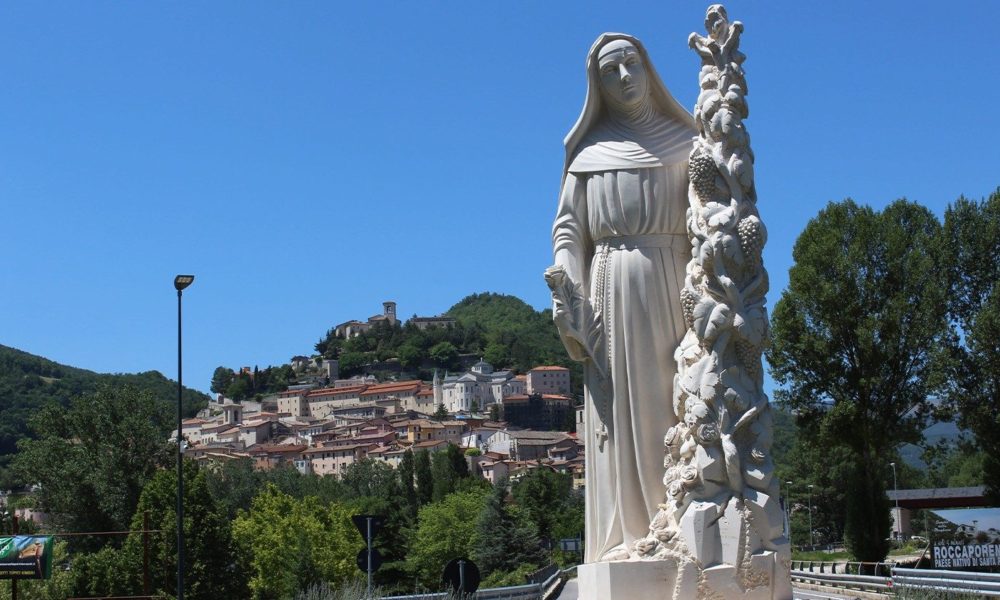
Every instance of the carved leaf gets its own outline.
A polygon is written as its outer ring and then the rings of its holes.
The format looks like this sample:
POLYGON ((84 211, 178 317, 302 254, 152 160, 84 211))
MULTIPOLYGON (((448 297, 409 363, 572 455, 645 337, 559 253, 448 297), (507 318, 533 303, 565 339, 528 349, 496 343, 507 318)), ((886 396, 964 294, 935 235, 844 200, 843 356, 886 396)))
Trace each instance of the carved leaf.
POLYGON ((721 241, 721 245, 724 255, 736 264, 739 265, 744 262, 744 258, 739 238, 736 236, 728 234, 722 236, 721 241))
POLYGON ((694 309, 693 329, 700 339, 711 342, 726 328, 732 324, 732 312, 729 307, 722 303, 717 302, 710 297, 704 296, 694 309))
POLYGON ((717 363, 713 355, 706 355, 685 370, 681 383, 682 387, 689 395, 696 396, 709 401, 715 397, 715 387, 719 382, 719 377, 715 370, 717 363), (708 391, 707 398, 704 392, 708 391))

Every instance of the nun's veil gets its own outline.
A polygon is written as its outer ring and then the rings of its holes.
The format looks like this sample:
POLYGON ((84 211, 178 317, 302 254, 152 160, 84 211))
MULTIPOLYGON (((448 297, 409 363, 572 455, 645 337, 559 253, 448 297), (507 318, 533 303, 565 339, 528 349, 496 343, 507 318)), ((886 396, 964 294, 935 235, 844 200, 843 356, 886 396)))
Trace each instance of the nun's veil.
POLYGON ((567 172, 582 173, 622 169, 644 168, 674 164, 686 160, 691 149, 693 137, 697 135, 693 117, 676 101, 665 87, 641 42, 630 35, 617 33, 605 33, 598 37, 588 53, 587 62, 588 87, 583 109, 576 123, 564 140, 566 155, 563 178, 567 172), (647 74, 649 99, 659 115, 654 122, 630 127, 607 118, 607 108, 601 94, 598 53, 605 44, 615 40, 626 40, 638 50, 647 74))

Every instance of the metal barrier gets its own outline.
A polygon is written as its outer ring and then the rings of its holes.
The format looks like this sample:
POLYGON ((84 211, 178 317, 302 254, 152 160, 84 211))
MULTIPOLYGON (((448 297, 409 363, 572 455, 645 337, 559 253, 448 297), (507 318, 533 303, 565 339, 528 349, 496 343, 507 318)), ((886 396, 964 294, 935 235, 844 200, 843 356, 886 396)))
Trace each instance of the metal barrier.
MULTIPOLYGON (((527 584, 519 586, 512 586, 479 590, 474 594, 466 595, 468 599, 485 600, 542 600, 542 584, 527 584)), ((380 600, 443 600, 453 596, 446 592, 434 593, 384 597, 380 600)))
POLYGON ((1000 573, 993 573, 902 568, 892 563, 874 563, 793 561, 791 575, 795 582, 857 590, 880 594, 885 594, 901 589, 931 590, 952 593, 972 593, 986 597, 1000 597, 1000 573))
MULTIPOLYGON (((547 575, 544 581, 522 585, 483 589, 466 596, 471 600, 544 600, 550 597, 561 586, 563 573, 556 565, 551 565, 536 572, 533 576, 539 577, 547 575)), ((443 600, 450 597, 446 591, 439 593, 433 593, 384 597, 380 600, 443 600)))
POLYGON ((1000 596, 1000 573, 913 569, 895 568, 893 572, 893 585, 897 588, 921 589, 957 593, 968 593, 972 592, 984 596, 1000 596))

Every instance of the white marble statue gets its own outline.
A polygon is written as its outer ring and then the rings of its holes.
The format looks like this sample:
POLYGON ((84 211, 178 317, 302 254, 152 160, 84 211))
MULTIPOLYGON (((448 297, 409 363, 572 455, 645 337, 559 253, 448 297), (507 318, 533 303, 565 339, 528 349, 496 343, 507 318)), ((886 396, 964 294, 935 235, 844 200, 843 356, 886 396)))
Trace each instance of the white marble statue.
POLYGON ((554 318, 572 358, 586 361, 586 561, 591 562, 639 558, 634 542, 647 537, 649 525, 664 497, 662 443, 664 433, 677 422, 671 406, 671 390, 675 369, 673 354, 687 329, 679 299, 691 250, 684 224, 687 207, 687 160, 696 131, 692 116, 673 99, 656 73, 641 42, 626 34, 603 34, 593 45, 587 59, 588 91, 581 116, 565 140, 566 158, 561 195, 553 232, 555 265, 545 274, 555 298, 554 318))
POLYGON ((701 89, 693 119, 667 92, 638 40, 622 34, 602 34, 587 56, 588 92, 582 115, 566 139, 566 164, 554 234, 555 265, 545 273, 553 293, 555 322, 572 357, 586 364, 586 562, 581 568, 581 598, 790 598, 789 553, 770 455, 772 425, 768 400, 762 389, 761 353, 769 335, 764 296, 769 285, 760 254, 767 235, 756 209, 752 154, 743 120, 747 116, 746 85, 739 46, 742 24, 729 22, 724 7, 713 4, 706 15, 707 38, 693 33, 688 43, 702 56, 701 89))

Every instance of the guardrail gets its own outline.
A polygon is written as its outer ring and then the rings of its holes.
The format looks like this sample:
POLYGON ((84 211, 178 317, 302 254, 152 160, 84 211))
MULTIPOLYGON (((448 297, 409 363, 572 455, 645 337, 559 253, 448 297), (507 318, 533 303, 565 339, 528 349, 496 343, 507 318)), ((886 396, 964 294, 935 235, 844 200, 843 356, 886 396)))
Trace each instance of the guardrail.
MULTIPOLYGON (((549 598, 560 588, 564 572, 559 570, 556 565, 551 565, 536 572, 533 576, 540 578, 544 575, 545 579, 539 582, 516 586, 482 589, 473 594, 469 594, 464 597, 473 600, 545 600, 549 598)), ((383 597, 381 600, 443 600, 457 597, 445 592, 383 597)))
POLYGON ((901 568, 892 563, 824 562, 818 561, 792 561, 792 580, 802 583, 857 590, 877 594, 888 594, 900 589, 931 590, 952 593, 972 593, 986 597, 1000 597, 1000 573, 901 568))
POLYGON ((979 595, 993 597, 1000 596, 1000 573, 993 573, 958 571, 913 569, 895 568, 893 572, 893 587, 901 589, 905 588, 940 591, 955 593, 966 593, 973 592, 979 595))

